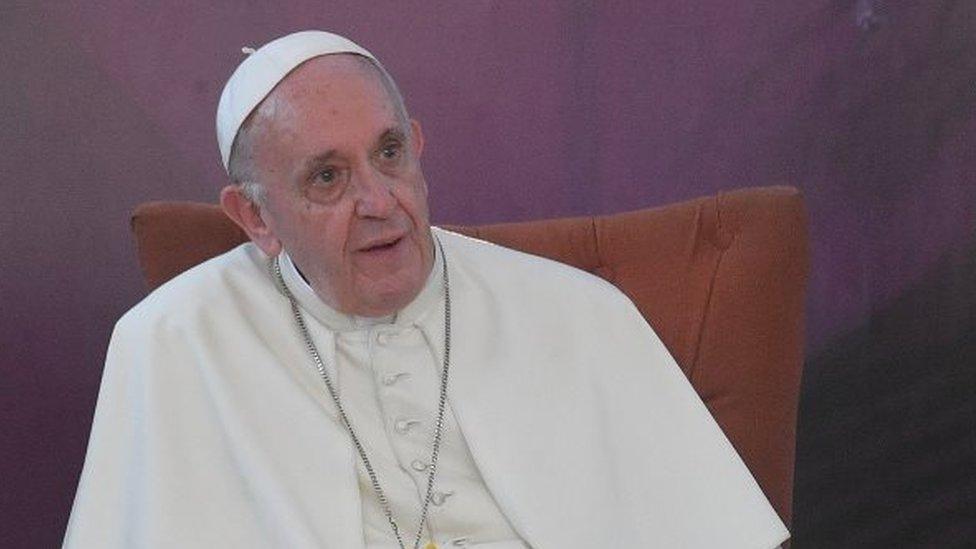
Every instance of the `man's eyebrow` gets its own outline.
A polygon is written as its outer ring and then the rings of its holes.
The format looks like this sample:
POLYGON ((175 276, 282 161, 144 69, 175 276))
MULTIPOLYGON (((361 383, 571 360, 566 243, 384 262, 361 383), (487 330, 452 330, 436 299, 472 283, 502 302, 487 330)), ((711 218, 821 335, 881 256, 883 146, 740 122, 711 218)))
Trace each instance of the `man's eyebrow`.
MULTIPOLYGON (((302 164, 304 170, 309 171, 326 164, 339 154, 335 149, 330 149, 323 152, 307 158, 302 164)), ((406 134, 402 128, 396 126, 392 126, 384 130, 376 142, 381 144, 389 140, 394 139, 402 141, 406 141, 406 134)))
POLYGON ((307 158, 303 164, 304 169, 308 171, 327 163, 337 155, 337 151, 333 148, 328 150, 314 156, 307 158))
POLYGON ((391 139, 397 139, 402 141, 406 141, 406 135, 402 128, 394 126, 387 129, 382 133, 379 139, 381 143, 391 139))

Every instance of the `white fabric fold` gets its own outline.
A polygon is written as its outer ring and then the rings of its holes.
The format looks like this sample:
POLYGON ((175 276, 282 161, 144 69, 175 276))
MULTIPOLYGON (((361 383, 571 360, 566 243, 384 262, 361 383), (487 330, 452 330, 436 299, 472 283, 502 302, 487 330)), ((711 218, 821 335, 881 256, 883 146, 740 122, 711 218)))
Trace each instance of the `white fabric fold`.
MULTIPOLYGON (((452 293, 452 374, 449 398, 460 429, 488 489, 516 532, 533 548, 672 547, 771 548, 789 535, 748 471, 664 347, 635 308, 621 293, 604 281, 563 265, 438 230, 447 257, 452 293)), ((64 546, 73 548, 174 547, 323 547, 341 549, 365 547, 355 457, 291 320, 288 304, 268 275, 266 259, 253 245, 244 245, 191 270, 154 292, 118 322, 109 351, 88 453, 64 546)), ((313 334, 320 347, 332 347, 334 332, 317 322, 313 334)), ((433 341, 438 314, 417 317, 422 331, 433 341)))

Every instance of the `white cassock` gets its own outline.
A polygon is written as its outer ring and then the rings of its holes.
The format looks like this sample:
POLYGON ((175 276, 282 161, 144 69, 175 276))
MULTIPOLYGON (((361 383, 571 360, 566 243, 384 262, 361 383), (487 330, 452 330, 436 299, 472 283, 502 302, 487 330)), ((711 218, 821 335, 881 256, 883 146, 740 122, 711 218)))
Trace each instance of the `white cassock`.
MULTIPOLYGON (((627 298, 606 281, 566 266, 434 228, 443 245, 449 273, 452 307, 449 406, 437 479, 438 500, 425 527, 442 546, 551 549, 634 548, 774 548, 788 537, 785 527, 662 343, 627 298)), ((358 457, 297 331, 288 302, 269 273, 267 258, 249 243, 186 272, 152 293, 118 322, 110 345, 86 460, 64 544, 68 548, 197 547, 377 548, 396 547, 358 457)), ((282 269, 368 452, 410 546, 416 530, 443 352, 444 320, 439 265, 416 300, 387 322, 365 322, 336 313, 316 298, 286 257, 282 269)))

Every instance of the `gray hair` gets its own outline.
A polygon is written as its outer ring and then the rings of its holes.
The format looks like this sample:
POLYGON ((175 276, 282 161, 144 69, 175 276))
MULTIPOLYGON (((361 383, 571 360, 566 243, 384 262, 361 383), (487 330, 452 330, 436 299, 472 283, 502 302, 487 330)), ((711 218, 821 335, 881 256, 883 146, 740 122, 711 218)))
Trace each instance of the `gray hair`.
MULTIPOLYGON (((238 131, 231 149, 228 165, 228 172, 233 183, 239 186, 247 199, 258 205, 263 205, 266 198, 266 187, 261 181, 254 162, 253 147, 256 119, 273 115, 276 110, 287 106, 269 102, 267 98, 249 114, 238 131)), ((385 90, 393 103, 398 119, 406 134, 409 117, 402 95, 394 80, 384 67, 374 60, 356 54, 340 54, 353 56, 365 67, 370 67, 377 72, 385 90)))

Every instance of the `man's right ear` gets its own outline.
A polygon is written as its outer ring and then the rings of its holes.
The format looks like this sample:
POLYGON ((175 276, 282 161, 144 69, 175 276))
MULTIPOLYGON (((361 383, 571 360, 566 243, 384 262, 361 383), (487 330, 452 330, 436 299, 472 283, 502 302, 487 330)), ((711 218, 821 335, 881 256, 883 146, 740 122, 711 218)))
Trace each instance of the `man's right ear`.
POLYGON ((266 255, 273 257, 279 254, 282 249, 281 243, 272 230, 267 224, 262 216, 261 207, 245 196, 242 188, 238 185, 228 185, 221 190, 220 199, 221 206, 226 215, 231 218, 266 255))

